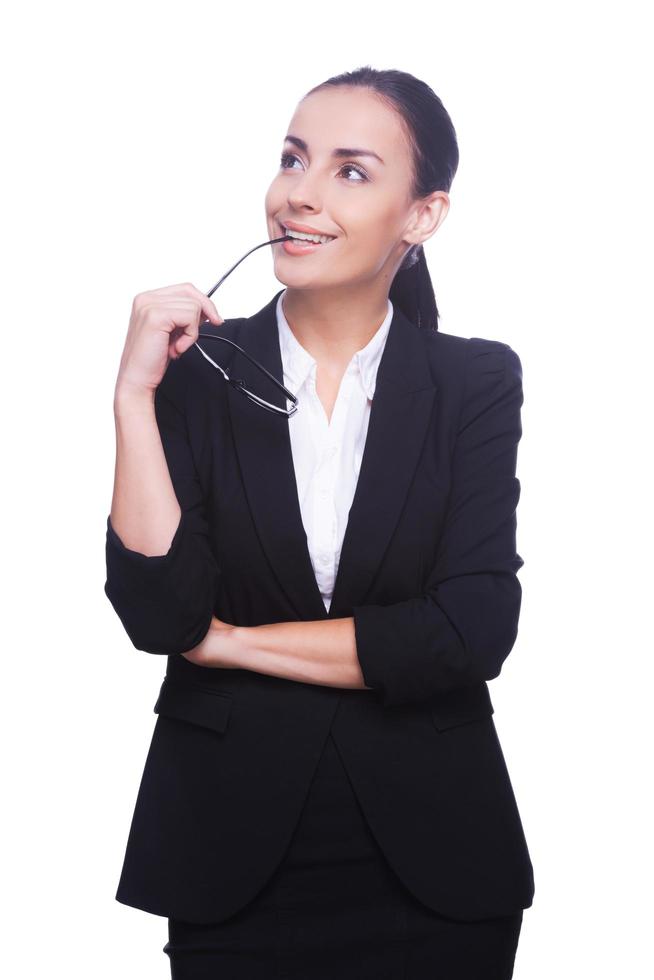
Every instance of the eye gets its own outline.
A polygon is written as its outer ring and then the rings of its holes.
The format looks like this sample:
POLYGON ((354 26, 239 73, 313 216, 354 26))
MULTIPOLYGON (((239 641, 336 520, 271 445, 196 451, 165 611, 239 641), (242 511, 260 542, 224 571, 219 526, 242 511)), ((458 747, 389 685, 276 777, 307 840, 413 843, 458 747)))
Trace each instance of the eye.
MULTIPOLYGON (((353 164, 344 164, 340 169, 339 174, 347 170, 356 172, 359 176, 360 179, 356 180, 350 180, 347 182, 361 182, 369 180, 368 176, 364 170, 358 166, 353 164)), ((281 169, 294 169, 286 165, 293 160, 300 162, 298 157, 296 155, 288 153, 282 153, 280 163, 281 169)))
POLYGON ((290 169, 286 167, 286 163, 291 160, 295 159, 296 160, 298 159, 295 155, 287 153, 282 153, 280 163, 281 169, 290 169))
MULTIPOLYGON (((350 170, 355 172, 359 174, 363 181, 369 180, 367 174, 359 167, 355 165, 351 164, 344 164, 340 171, 346 170, 350 170)), ((358 180, 353 182, 359 182, 358 180)))

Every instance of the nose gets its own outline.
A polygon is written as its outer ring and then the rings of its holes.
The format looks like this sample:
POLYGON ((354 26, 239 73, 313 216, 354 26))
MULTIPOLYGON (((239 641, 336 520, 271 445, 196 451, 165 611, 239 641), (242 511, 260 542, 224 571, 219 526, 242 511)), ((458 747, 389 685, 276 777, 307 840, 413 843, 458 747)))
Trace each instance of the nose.
POLYGON ((318 213, 321 209, 321 198, 318 189, 307 173, 301 177, 294 180, 292 188, 289 192, 287 200, 290 209, 298 210, 309 210, 313 213, 318 213))

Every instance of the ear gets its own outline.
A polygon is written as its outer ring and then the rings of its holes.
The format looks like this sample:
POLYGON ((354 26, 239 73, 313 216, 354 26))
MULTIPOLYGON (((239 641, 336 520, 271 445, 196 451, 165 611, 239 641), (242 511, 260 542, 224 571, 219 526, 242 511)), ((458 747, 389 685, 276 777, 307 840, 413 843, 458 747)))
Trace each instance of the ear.
POLYGON ((448 192, 438 190, 420 200, 410 222, 403 236, 403 240, 415 244, 422 244, 431 237, 445 219, 449 210, 450 200, 448 192))

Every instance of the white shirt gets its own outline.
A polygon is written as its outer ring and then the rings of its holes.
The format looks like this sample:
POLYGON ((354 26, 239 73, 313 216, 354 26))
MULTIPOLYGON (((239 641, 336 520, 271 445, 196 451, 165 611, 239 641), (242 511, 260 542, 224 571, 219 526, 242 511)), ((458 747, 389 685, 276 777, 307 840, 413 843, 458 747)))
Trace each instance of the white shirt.
POLYGON ((276 310, 285 385, 298 397, 298 410, 288 421, 299 501, 313 569, 327 612, 330 607, 344 535, 362 461, 378 367, 385 345, 393 313, 393 306, 389 298, 387 316, 367 345, 353 355, 343 376, 330 421, 316 392, 316 361, 294 336, 281 305, 285 291, 278 298, 276 310))

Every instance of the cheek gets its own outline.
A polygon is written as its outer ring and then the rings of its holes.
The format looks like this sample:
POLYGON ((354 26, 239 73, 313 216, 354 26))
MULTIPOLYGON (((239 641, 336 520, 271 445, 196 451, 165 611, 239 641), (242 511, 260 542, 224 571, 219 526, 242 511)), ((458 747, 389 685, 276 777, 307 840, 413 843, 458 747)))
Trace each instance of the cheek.
MULTIPOLYGON (((348 201, 347 205, 337 209, 342 212, 343 226, 348 230, 348 237, 370 244, 375 251, 383 250, 385 246, 395 240, 395 231, 399 224, 399 219, 396 206, 388 200, 387 195, 359 194, 356 201, 352 200, 348 201)), ((338 219, 338 212, 333 215, 338 219)))
POLYGON ((356 248, 366 266, 376 266, 385 260, 395 243, 396 239, 393 232, 394 226, 393 222, 386 210, 372 212, 368 211, 359 221, 343 222, 347 232, 348 244, 356 248))
POLYGON ((268 189, 265 196, 265 209, 268 214, 272 215, 281 208, 282 198, 281 189, 277 180, 273 180, 268 189))

